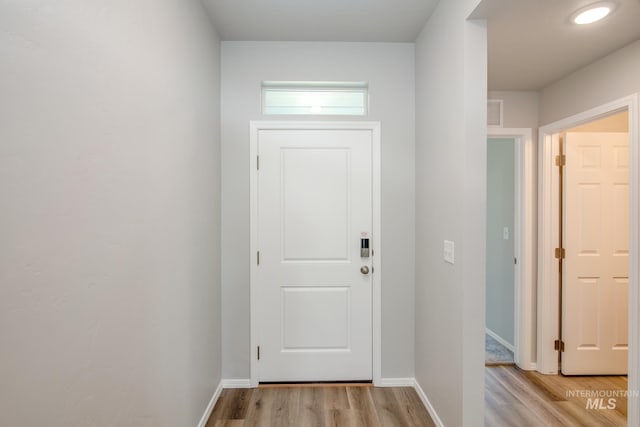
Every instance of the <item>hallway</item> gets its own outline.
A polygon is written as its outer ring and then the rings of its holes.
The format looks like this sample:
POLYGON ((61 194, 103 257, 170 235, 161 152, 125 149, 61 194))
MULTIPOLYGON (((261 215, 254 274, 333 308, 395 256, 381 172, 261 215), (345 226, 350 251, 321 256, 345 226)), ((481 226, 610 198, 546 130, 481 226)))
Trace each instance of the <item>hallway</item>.
POLYGON ((249 426, 308 427, 314 426, 359 427, 428 427, 435 426, 415 391, 409 387, 377 388, 368 384, 338 385, 319 385, 263 386, 252 389, 225 389, 205 427, 245 427, 249 426))
MULTIPOLYGON (((634 178, 630 186, 631 260, 638 260, 640 193, 638 144, 640 124, 640 1, 622 0, 609 21, 580 38, 553 36, 551 30, 564 31, 565 18, 552 25, 542 18, 501 39, 519 43, 521 35, 536 44, 501 50, 495 39, 501 21, 561 9, 557 16, 569 16, 574 6, 551 0, 390 0, 302 2, 291 1, 167 0, 158 2, 9 0, 0 3, 0 196, 0 343, 0 426, 107 426, 204 427, 223 389, 258 385, 271 348, 304 352, 311 348, 335 352, 350 348, 356 338, 367 337, 366 379, 379 386, 415 386, 417 390, 392 388, 346 389, 339 398, 321 401, 323 423, 359 422, 362 405, 374 404, 375 425, 414 425, 425 418, 423 402, 437 425, 479 427, 484 423, 484 375, 493 386, 489 395, 493 419, 501 420, 500 409, 540 424, 534 405, 547 405, 546 417, 579 424, 581 403, 566 402, 551 391, 528 392, 518 372, 502 367, 485 372, 482 362, 485 310, 487 105, 489 99, 501 101, 500 126, 533 131, 570 116, 626 97, 634 147, 629 163, 634 178), (380 232, 371 232, 371 261, 360 255, 366 229, 346 221, 338 223, 351 237, 336 240, 336 255, 286 257, 280 245, 269 251, 252 243, 250 168, 266 176, 270 163, 251 153, 251 123, 287 121, 328 125, 379 123, 380 155, 365 163, 382 172, 373 189, 380 232), (363 303, 376 335, 361 327, 324 335, 325 343, 285 342, 283 327, 270 336, 252 331, 252 305, 284 314, 284 297, 266 305, 250 287, 262 253, 263 271, 276 259, 295 268, 335 261, 358 277, 370 274, 372 301, 363 303), (277 115, 263 109, 263 89, 274 84, 368 87, 361 114, 326 115, 326 105, 301 102, 313 114, 277 115), (509 76, 523 76, 512 57, 518 51, 544 65, 566 63, 573 55, 542 61, 533 53, 551 50, 569 39, 586 48, 628 29, 626 39, 603 43, 599 52, 571 70, 525 86, 500 84, 493 52, 509 52, 509 76), (538 39, 542 22, 549 40, 538 39)), ((351 291, 338 291, 332 312, 317 309, 319 324, 355 325, 356 311, 345 308, 351 291)), ((640 390, 640 321, 630 321, 629 388, 640 390)), ((306 227, 288 225, 294 238, 320 245, 328 233, 315 233, 321 220, 306 227)), ((635 264, 629 287, 630 319, 637 320, 640 309, 639 269, 635 264)), ((324 171, 364 158, 321 141, 316 148, 341 156, 324 171)), ((253 398, 275 392, 275 400, 255 399, 278 412, 281 391, 247 390, 237 391, 253 398)), ((315 391, 300 390, 296 408, 316 408, 315 391)), ((628 401, 629 425, 640 426, 640 399, 628 401)), ((347 210, 369 189, 344 193, 338 198, 347 210)), ((516 360, 522 353, 540 368, 535 347, 517 345, 516 360)), ((615 423, 626 414, 617 409, 592 412, 615 423)), ((291 336, 306 338, 297 322, 285 321, 291 336)), ((308 283, 292 273, 290 296, 308 283)), ((310 208, 320 199, 310 186, 304 194, 310 208)), ((344 287, 344 281, 326 279, 326 287, 344 287)), ((534 277, 537 260, 523 258, 534 277)), ((287 302, 291 314, 304 305, 287 302)), ((286 223, 273 220, 275 235, 286 223)), ((321 362, 304 368, 312 376, 321 362)), ((336 211, 337 204, 326 202, 320 206, 336 211)))
POLYGON ((591 426, 627 426, 627 378, 619 376, 581 376, 569 377, 540 374, 534 371, 524 371, 512 366, 485 367, 485 426, 492 426, 574 426, 578 427, 591 426), (600 401, 601 395, 604 400, 600 401))

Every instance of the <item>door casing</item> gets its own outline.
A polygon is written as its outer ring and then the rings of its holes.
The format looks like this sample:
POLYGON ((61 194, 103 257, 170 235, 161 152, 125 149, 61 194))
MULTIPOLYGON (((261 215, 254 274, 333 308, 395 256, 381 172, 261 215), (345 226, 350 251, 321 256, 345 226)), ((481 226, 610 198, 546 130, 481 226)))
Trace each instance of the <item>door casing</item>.
MULTIPOLYGON (((639 95, 636 93, 544 126, 539 129, 539 151, 538 260, 537 359, 537 371, 546 374, 558 374, 557 354, 553 344, 557 337, 559 317, 558 308, 558 289, 559 275, 557 263, 553 253, 558 244, 559 179, 555 167, 554 158, 558 153, 557 144, 553 144, 553 134, 590 122, 621 111, 628 110, 629 116, 629 152, 630 160, 629 183, 629 316, 629 339, 628 386, 632 396, 636 396, 640 386, 640 294, 639 280, 640 228, 638 219, 640 215, 640 142, 639 126, 640 122, 639 95)), ((628 401, 628 411, 627 418, 629 427, 640 425, 640 400, 636 397, 630 397, 628 401)))
POLYGON ((250 327, 251 345, 249 350, 250 366, 250 387, 257 387, 259 383, 259 376, 257 354, 257 348, 259 342, 257 318, 255 314, 260 303, 257 297, 257 286, 258 268, 256 260, 256 256, 258 249, 258 235, 257 231, 258 217, 258 174, 257 167, 258 145, 259 130, 369 130, 372 135, 372 199, 373 231, 372 248, 376 253, 371 259, 373 269, 372 282, 372 351, 373 385, 381 386, 381 344, 382 316, 381 310, 382 268, 381 260, 383 253, 381 230, 381 151, 380 122, 356 121, 338 121, 334 122, 326 121, 305 122, 301 121, 250 121, 250 148, 249 152, 250 178, 250 309, 251 316, 250 327))
POLYGON ((487 138, 514 138, 515 150, 515 188, 514 249, 517 262, 514 272, 514 283, 515 287, 514 298, 514 360, 517 366, 524 370, 536 370, 536 365, 533 356, 533 346, 534 340, 533 327, 535 322, 534 305, 536 252, 535 217, 535 153, 532 137, 532 128, 496 128, 488 127, 487 132, 487 138))

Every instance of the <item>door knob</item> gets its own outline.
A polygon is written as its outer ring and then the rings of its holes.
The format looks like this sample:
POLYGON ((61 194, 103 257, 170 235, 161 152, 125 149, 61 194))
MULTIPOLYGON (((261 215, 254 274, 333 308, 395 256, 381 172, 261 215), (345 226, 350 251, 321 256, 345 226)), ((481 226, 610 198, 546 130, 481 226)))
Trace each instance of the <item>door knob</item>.
POLYGON ((369 273, 369 267, 365 265, 360 268, 360 272, 365 275, 369 273))

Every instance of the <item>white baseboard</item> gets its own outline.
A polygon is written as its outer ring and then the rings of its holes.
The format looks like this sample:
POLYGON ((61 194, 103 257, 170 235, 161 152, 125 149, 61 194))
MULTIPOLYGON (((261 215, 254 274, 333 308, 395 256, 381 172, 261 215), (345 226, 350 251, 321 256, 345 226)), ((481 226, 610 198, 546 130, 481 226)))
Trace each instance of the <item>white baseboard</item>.
POLYGON ((420 385, 417 380, 413 379, 413 386, 416 392, 422 401, 431 417, 434 423, 438 427, 444 427, 444 424, 438 415, 428 398, 426 394, 420 385))
POLYGON ((486 328, 486 333, 501 344, 507 348, 512 352, 515 353, 515 349, 513 344, 509 343, 504 339, 495 333, 495 332, 488 328, 486 328))
POLYGON ((224 379, 222 382, 224 388, 232 389, 233 388, 251 388, 251 380, 249 379, 224 379))
POLYGON ((223 381, 220 382, 215 391, 203 415, 198 424, 198 427, 205 427, 214 408, 216 403, 218 400, 223 389, 223 381))
POLYGON ((413 387, 415 383, 415 378, 382 378, 374 382, 375 387, 413 387))

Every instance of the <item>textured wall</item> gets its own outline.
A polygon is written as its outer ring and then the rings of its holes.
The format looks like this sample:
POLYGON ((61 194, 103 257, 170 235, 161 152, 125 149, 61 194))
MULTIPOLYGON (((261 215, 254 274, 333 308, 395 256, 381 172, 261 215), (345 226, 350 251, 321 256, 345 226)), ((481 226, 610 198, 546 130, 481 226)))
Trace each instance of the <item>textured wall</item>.
POLYGON ((486 27, 484 22, 466 21, 468 15, 478 2, 474 0, 441 1, 416 42, 416 296, 415 300, 416 324, 416 379, 446 426, 483 426, 483 398, 485 293, 486 131, 486 54, 486 27), (455 241, 455 265, 443 262, 443 240, 455 241))
POLYGON ((196 426, 220 380, 219 187, 219 42, 199 2, 175 0, 146 1, 0 1, 0 284, 0 426, 196 426))
POLYGON ((559 80, 543 89, 540 96, 540 125, 545 125, 623 97, 640 92, 640 40, 639 40, 559 80))
POLYGON ((223 212, 222 217, 224 378, 249 378, 250 337, 249 284, 249 120, 336 120, 331 117, 269 117, 261 115, 260 104, 261 80, 364 81, 369 82, 370 100, 369 116, 361 118, 345 117, 337 120, 373 120, 381 122, 382 146, 382 237, 383 241, 382 274, 382 377, 413 377, 413 362, 414 243, 414 44, 392 43, 294 43, 224 42, 222 50, 222 96, 223 212))

